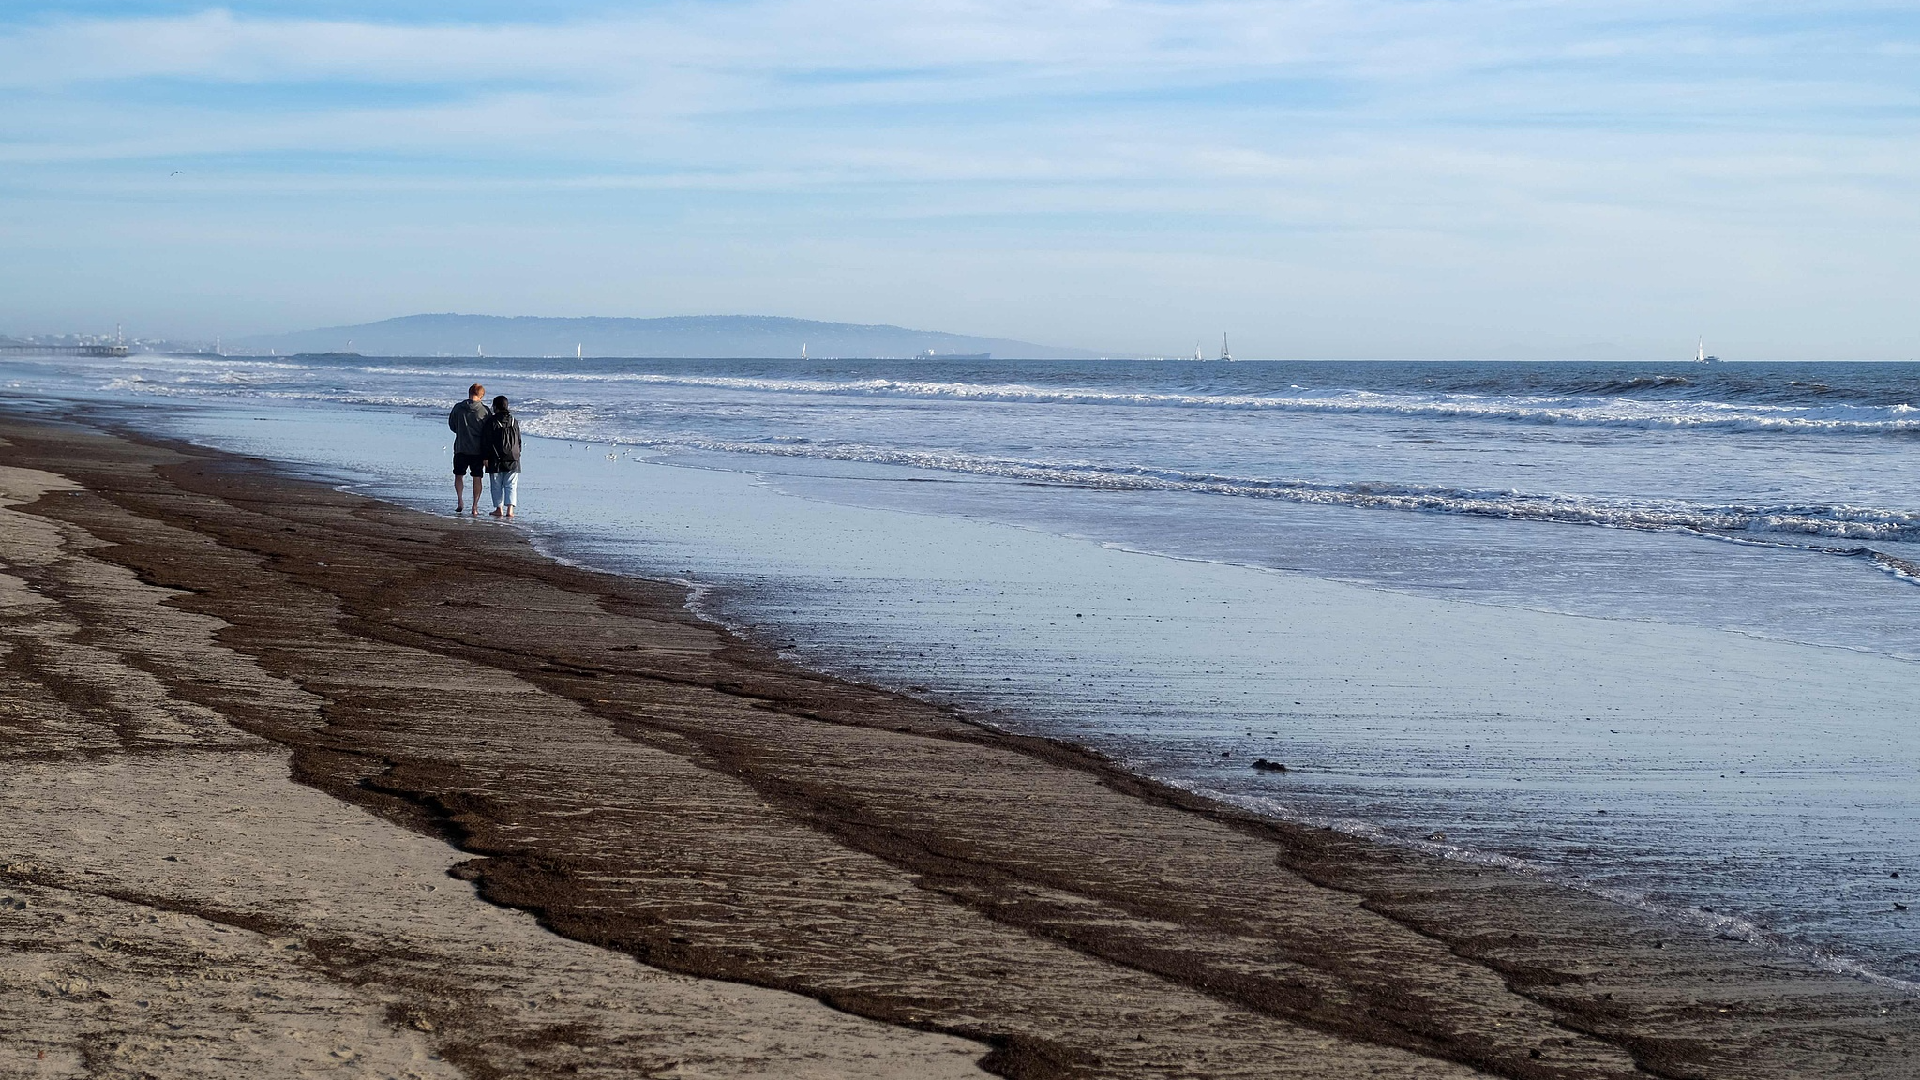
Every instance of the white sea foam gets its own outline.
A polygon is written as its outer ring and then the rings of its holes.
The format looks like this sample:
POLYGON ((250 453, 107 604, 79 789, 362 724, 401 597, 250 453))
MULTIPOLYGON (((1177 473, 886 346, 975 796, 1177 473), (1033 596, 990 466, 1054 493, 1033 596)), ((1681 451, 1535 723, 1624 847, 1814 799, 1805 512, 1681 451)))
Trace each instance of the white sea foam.
MULTIPOLYGON (((1304 479, 1244 477, 1087 462, 1053 462, 989 457, 950 451, 905 450, 858 444, 821 445, 795 441, 753 442, 685 438, 647 439, 616 436, 588 415, 561 413, 532 419, 523 425, 530 434, 559 438, 600 440, 656 448, 859 462, 993 477, 1024 482, 1118 490, 1175 491, 1377 509, 1452 514, 1641 530, 1684 531, 1719 537, 1780 541, 1797 536, 1857 541, 1902 541, 1920 538, 1920 512, 1845 504, 1721 505, 1655 500, 1626 501, 1565 494, 1365 482, 1329 483, 1304 479)), ((1835 554, 1868 555, 1868 551, 1848 548, 1835 554)))
MULTIPOLYGON (((1056 388, 1017 383, 859 379, 844 380, 677 375, 642 372, 524 372, 517 377, 531 381, 640 384, 776 394, 1230 411, 1285 411, 1523 422, 1537 424, 1659 429, 1711 429, 1832 434, 1888 434, 1920 432, 1920 410, 1904 404, 1878 406, 1846 404, 1815 406, 1613 397, 1390 393, 1353 388, 1283 394, 1213 394, 1115 391, 1092 388, 1056 388)), ((365 368, 371 374, 444 377, 445 372, 401 367, 365 368)))
POLYGON ((188 384, 156 382, 136 374, 107 381, 99 385, 99 390, 186 399, 201 398, 235 398, 273 402, 318 403, 388 408, 443 408, 450 404, 448 399, 413 395, 334 390, 284 390, 263 388, 242 377, 217 377, 213 383, 217 390, 204 383, 188 384))
MULTIPOLYGON (((1844 503, 1708 503, 1669 499, 1628 499, 1548 492, 1195 472, 1109 462, 1035 460, 949 450, 808 442, 803 436, 759 441, 638 435, 620 419, 549 400, 555 411, 525 419, 529 434, 666 448, 849 461, 990 477, 1029 483, 1133 491, 1176 491, 1316 504, 1642 530, 1686 532, 1741 542, 1803 546, 1816 539, 1858 544, 1920 541, 1920 511, 1844 503)), ((737 392, 1204 409, 1283 409, 1638 427, 1695 427, 1750 430, 1869 433, 1920 431, 1920 412, 1905 405, 1811 407, 1629 399, 1414 394, 1343 390, 1282 396, 1131 393, 999 383, 669 375, 647 372, 525 372, 517 379, 564 384, 620 383, 709 388, 737 392)), ((242 395, 265 400, 324 401, 377 407, 439 408, 445 400, 388 391, 255 385, 255 367, 266 379, 299 365, 255 362, 237 367, 199 359, 174 363, 206 378, 166 384, 135 374, 109 380, 103 390, 175 397, 242 395)), ((1877 566, 1902 579, 1920 583, 1920 563, 1850 546, 1832 553, 1874 557, 1877 566)), ((371 365, 348 370, 390 379, 446 378, 446 372, 426 367, 371 365)))
POLYGON ((1881 569, 1902 580, 1920 584, 1920 563, 1883 552, 1872 552, 1871 556, 1874 563, 1881 569))
MULTIPOLYGON (((628 385, 793 396, 1244 412, 1293 412, 1651 430, 1683 430, 1843 435, 1906 435, 1920 432, 1920 410, 1906 404, 1783 404, 1621 396, 1617 393, 1575 394, 1434 393, 1289 386, 1285 393, 1218 393, 1126 390, 1083 386, 1045 386, 1019 382, 866 378, 762 377, 628 371, 562 371, 536 369, 511 371, 512 378, 521 384, 628 385)), ((181 373, 191 385, 216 385, 301 374, 360 375, 377 379, 449 379, 447 369, 399 364, 311 367, 289 361, 192 358, 142 358, 141 363, 181 373)), ((1609 384, 1617 390, 1691 385, 1684 377, 1656 376, 1609 384)), ((284 393, 313 400, 341 400, 340 390, 318 387, 310 391, 282 389, 284 393)))

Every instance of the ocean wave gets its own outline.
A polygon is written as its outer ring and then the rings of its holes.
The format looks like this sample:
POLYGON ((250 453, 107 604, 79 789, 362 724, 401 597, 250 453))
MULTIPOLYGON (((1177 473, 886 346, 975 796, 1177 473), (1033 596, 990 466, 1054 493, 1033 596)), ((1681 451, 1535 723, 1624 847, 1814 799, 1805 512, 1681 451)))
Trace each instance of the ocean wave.
POLYGON ((266 389, 243 379, 218 379, 212 384, 188 384, 161 382, 137 374, 110 379, 98 386, 103 391, 189 399, 198 398, 231 399, 255 401, 335 404, 384 408, 447 408, 452 399, 346 390, 311 391, 266 389))
MULTIPOLYGON (((1687 532, 1729 539, 1766 540, 1807 537, 1853 541, 1920 541, 1920 512, 1845 504, 1721 505, 1659 500, 1613 500, 1577 495, 1380 482, 1329 482, 1287 478, 1257 478, 1085 462, 1049 462, 980 456, 948 451, 906 450, 858 444, 827 445, 790 442, 745 442, 689 438, 624 438, 610 441, 656 448, 849 461, 992 477, 1019 482, 1112 490, 1173 491, 1280 500, 1303 503, 1596 526, 1647 531, 1687 532)), ((560 438, 587 438, 562 413, 527 421, 528 433, 560 438)), ((1834 554, 1869 556, 1865 548, 1832 548, 1834 554)))
POLYGON ((1876 566, 1899 579, 1920 585, 1920 562, 1896 556, 1884 552, 1872 551, 1864 553, 1870 556, 1876 566))
POLYGON ((1667 375, 1655 375, 1653 376, 1639 376, 1626 379, 1611 380, 1593 387, 1586 392, 1602 395, 1627 394, 1641 392, 1647 390, 1689 386, 1693 385, 1693 380, 1683 376, 1667 375))
MULTIPOLYGON (((1762 391, 1701 382, 1690 375, 1595 373, 1589 378, 1565 378, 1544 389, 1509 380, 1470 391, 1471 383, 1431 389, 1286 386, 1275 390, 1162 385, 1138 389, 1119 386, 1043 385, 1035 382, 905 378, 695 374, 652 371, 590 371, 511 368, 498 374, 521 384, 612 385, 802 397, 1241 412, 1307 413, 1625 429, 1855 435, 1904 435, 1920 433, 1920 410, 1898 399, 1874 404, 1830 400, 1825 384, 1766 382, 1763 394, 1778 397, 1786 386, 1799 388, 1791 401, 1746 400, 1762 391), (1712 392, 1737 400, 1714 400, 1712 392)), ((432 366, 386 363, 302 367, 279 358, 221 362, 196 358, 149 362, 152 381, 170 375, 183 385, 213 388, 239 382, 268 384, 275 375, 364 376, 377 380, 449 379, 447 370, 432 366)), ((337 391, 286 384, 279 391, 324 401, 338 396, 337 391)))
MULTIPOLYGON (((1471 419, 1553 425, 1651 429, 1715 429, 1741 431, 1854 434, 1920 433, 1920 410, 1908 405, 1782 405, 1670 399, 1631 399, 1613 395, 1644 387, 1689 385, 1685 377, 1653 376, 1613 382, 1579 395, 1537 395, 1391 392, 1355 389, 1302 390, 1286 393, 1193 393, 1043 386, 1031 384, 888 379, 832 379, 678 375, 643 372, 528 372, 517 376, 532 381, 640 384, 783 395, 1232 411, 1310 412, 1448 419, 1471 419)), ((444 376, 427 368, 371 367, 362 370, 381 375, 444 376)))
MULTIPOLYGON (((819 444, 795 438, 753 442, 678 436, 653 437, 610 433, 577 412, 565 408, 522 420, 528 434, 660 448, 848 461, 984 476, 1026 483, 1117 490, 1163 490, 1319 504, 1650 531, 1684 532, 1749 543, 1791 543, 1796 537, 1858 542, 1920 542, 1920 512, 1841 503, 1711 504, 1672 500, 1625 500, 1558 493, 1361 481, 1331 482, 1297 478, 1262 478, 1084 461, 1054 462, 969 454, 955 451, 902 449, 853 443, 819 444)), ((445 400, 402 394, 343 391, 268 390, 230 385, 186 387, 133 375, 109 381, 102 389, 165 396, 233 395, 262 400, 327 401, 374 407, 440 408, 445 400)), ((1871 556, 1890 573, 1920 584, 1920 564, 1856 547, 1822 549, 1840 555, 1871 556)))

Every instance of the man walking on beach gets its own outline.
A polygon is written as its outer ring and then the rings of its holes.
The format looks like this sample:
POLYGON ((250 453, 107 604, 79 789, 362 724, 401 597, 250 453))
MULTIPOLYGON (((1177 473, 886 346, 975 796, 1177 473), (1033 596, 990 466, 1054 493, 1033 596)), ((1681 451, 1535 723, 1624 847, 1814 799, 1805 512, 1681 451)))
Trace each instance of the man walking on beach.
POLYGON ((454 434, 453 457, 453 482, 456 495, 456 515, 465 510, 462 477, 471 473, 471 514, 477 515, 485 467, 485 435, 489 412, 483 401, 485 390, 483 385, 476 383, 469 387, 468 398, 452 407, 447 424, 454 434))

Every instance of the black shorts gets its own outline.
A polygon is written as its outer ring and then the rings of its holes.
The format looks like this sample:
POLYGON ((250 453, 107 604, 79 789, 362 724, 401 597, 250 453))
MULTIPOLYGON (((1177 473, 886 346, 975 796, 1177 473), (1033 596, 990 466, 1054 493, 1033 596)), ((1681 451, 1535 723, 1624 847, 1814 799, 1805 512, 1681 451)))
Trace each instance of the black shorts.
POLYGON ((485 468, 485 455, 473 454, 466 454, 455 452, 453 459, 453 475, 458 478, 464 475, 470 470, 471 474, 477 478, 483 475, 485 468))

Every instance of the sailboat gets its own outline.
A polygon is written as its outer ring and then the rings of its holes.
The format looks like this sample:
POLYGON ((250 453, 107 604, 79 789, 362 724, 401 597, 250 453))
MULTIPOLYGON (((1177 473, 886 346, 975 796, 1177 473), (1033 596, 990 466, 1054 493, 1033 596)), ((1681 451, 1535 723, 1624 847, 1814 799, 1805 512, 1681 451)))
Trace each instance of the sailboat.
POLYGON ((1227 334, 1223 331, 1222 340, 1222 347, 1220 360, 1224 362, 1232 362, 1233 358, 1228 347, 1227 334))
POLYGON ((803 341, 800 352, 800 359, 805 360, 808 358, 807 351, 807 344, 803 341))
POLYGON ((1197 362, 1203 362, 1205 359, 1200 343, 1196 343, 1192 359, 1197 362))
POLYGON ((1704 338, 1701 338, 1697 349, 1696 362, 1703 364, 1711 364, 1720 361, 1717 356, 1706 354, 1704 347, 1704 338))
POLYGON ((583 345, 577 343, 576 348, 576 359, 582 359, 583 345))

